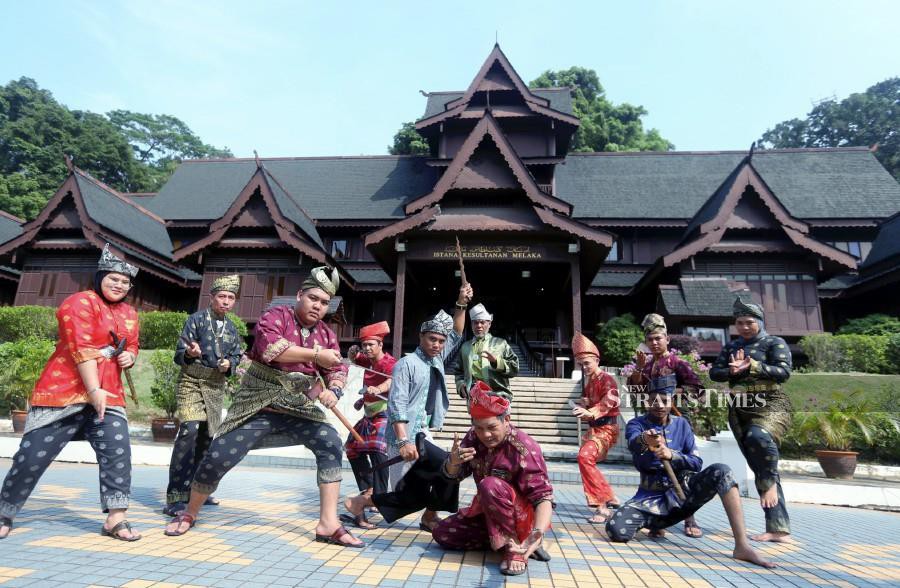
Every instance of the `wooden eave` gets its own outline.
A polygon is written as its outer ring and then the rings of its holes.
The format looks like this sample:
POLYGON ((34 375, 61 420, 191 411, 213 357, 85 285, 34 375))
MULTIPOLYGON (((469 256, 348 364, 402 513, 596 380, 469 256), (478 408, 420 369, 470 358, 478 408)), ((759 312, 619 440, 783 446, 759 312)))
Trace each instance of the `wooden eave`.
POLYGON ((468 136, 445 173, 439 179, 431 193, 412 201, 405 206, 405 214, 411 214, 440 201, 450 189, 477 148, 486 136, 490 136, 527 196, 534 203, 569 216, 572 210, 571 204, 547 194, 540 189, 529 171, 510 144, 489 111, 484 116, 468 136))

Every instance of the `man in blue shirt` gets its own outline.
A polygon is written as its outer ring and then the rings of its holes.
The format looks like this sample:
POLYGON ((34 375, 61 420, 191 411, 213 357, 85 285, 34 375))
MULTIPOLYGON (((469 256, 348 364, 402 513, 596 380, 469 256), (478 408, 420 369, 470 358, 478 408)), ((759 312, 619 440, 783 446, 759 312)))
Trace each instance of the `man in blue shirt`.
POLYGON ((648 529, 652 537, 663 537, 666 528, 681 522, 693 514, 718 494, 722 500, 735 540, 733 558, 769 568, 776 566, 761 557, 750 545, 746 534, 740 496, 730 468, 724 464, 714 464, 701 471, 702 461, 696 448, 693 431, 688 421, 681 417, 671 415, 672 399, 677 383, 674 374, 651 380, 648 389, 648 413, 630 420, 626 427, 626 436, 635 467, 640 471, 640 483, 638 493, 615 511, 606 524, 607 535, 614 542, 628 542, 642 528, 648 529), (684 492, 684 499, 679 498, 663 462, 668 462, 684 492))

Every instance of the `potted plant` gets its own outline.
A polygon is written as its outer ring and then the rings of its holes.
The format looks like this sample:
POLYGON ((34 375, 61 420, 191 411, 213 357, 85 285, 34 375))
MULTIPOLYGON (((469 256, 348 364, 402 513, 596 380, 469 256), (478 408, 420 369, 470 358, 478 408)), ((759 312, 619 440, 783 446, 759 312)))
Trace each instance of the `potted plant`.
POLYGON ((19 433, 24 432, 27 410, 28 399, 47 362, 52 354, 55 346, 52 341, 31 337, 0 345, 0 363, 4 368, 0 373, 0 398, 10 409, 14 432, 19 433))
POLYGON ((152 419, 151 428, 154 441, 161 442, 173 441, 178 433, 179 423, 175 416, 177 407, 176 396, 179 368, 173 361, 174 351, 164 350, 156 350, 150 360, 155 373, 154 380, 151 386, 151 403, 164 412, 165 417, 152 419))
POLYGON ((797 414, 799 436, 807 441, 824 445, 824 449, 815 450, 816 456, 827 478, 844 479, 852 479, 857 465, 858 452, 853 450, 854 446, 860 443, 870 446, 874 444, 876 426, 886 419, 897 429, 898 424, 895 418, 874 408, 868 401, 855 399, 856 391, 845 398, 831 403, 825 410, 797 414))

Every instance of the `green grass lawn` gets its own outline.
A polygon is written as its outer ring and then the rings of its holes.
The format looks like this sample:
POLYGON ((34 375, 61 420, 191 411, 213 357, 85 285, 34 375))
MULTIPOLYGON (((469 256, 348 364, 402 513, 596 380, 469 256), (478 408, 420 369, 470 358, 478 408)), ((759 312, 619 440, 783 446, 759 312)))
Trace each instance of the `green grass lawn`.
POLYGON ((149 359, 155 351, 151 350, 140 350, 135 365, 132 369, 132 376, 138 396, 140 404, 135 407, 124 379, 123 384, 126 390, 127 401, 127 408, 129 420, 137 423, 148 424, 152 418, 165 416, 161 410, 153 406, 151 400, 151 388, 155 375, 149 359))
MULTIPOLYGON (((886 408, 887 400, 892 394, 896 402, 900 402, 900 375, 888 375, 857 373, 796 373, 786 382, 785 389, 793 403, 795 411, 810 407, 810 399, 818 399, 820 406, 836 397, 855 393, 860 400, 867 399, 879 407, 886 408)), ((893 407, 894 411, 900 410, 900 406, 893 407)))

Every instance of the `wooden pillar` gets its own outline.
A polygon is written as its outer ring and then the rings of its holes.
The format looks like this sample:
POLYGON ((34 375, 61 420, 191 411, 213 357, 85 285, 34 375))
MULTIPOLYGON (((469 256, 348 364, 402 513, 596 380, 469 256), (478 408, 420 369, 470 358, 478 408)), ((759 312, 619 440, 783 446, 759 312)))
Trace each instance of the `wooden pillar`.
POLYGON ((406 256, 405 252, 398 253, 397 270, 397 274, 395 286, 395 303, 394 314, 393 337, 392 355, 398 359, 402 356, 403 324, 404 324, 404 305, 406 274, 406 256))
POLYGON ((573 333, 582 331, 582 309, 580 271, 580 262, 577 252, 571 259, 571 272, 572 308, 573 333))

